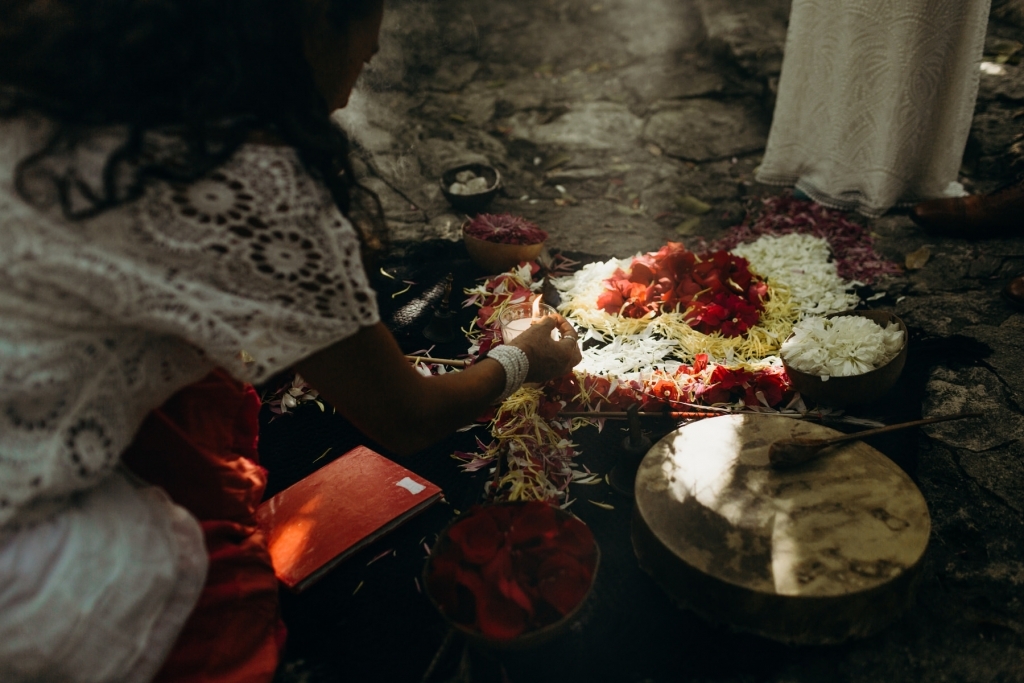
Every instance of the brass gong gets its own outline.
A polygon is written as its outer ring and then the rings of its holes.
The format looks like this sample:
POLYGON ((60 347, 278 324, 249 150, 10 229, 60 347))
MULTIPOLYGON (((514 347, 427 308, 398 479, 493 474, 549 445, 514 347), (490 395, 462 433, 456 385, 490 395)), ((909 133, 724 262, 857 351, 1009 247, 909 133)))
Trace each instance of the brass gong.
POLYGON ((824 438, 841 434, 835 430, 805 421, 770 415, 728 415, 686 424, 657 443, 643 459, 636 479, 632 539, 640 563, 678 603, 711 621, 784 642, 813 644, 832 643, 872 634, 902 614, 910 606, 930 533, 930 517, 922 494, 907 475, 882 454, 859 440, 834 447, 818 458, 788 471, 769 468, 768 447, 775 440, 794 437, 824 438))

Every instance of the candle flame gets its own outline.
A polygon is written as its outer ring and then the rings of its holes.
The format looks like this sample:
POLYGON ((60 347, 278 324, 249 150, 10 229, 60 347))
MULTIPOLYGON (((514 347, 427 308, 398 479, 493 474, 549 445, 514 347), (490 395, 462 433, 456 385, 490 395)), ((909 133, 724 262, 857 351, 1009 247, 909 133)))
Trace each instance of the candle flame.
POLYGON ((536 319, 540 317, 540 311, 541 295, 538 294, 533 301, 532 310, 532 318, 536 319))

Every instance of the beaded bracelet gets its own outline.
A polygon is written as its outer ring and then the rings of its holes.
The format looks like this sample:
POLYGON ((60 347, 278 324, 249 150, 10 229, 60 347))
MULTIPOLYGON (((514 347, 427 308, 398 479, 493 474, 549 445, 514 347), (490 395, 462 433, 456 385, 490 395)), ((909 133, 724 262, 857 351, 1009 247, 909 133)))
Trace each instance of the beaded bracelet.
POLYGON ((504 390, 496 402, 501 403, 513 393, 519 389, 525 381, 529 371, 529 360, 524 351, 518 347, 506 345, 499 345, 489 350, 486 357, 494 359, 502 365, 506 377, 504 390))

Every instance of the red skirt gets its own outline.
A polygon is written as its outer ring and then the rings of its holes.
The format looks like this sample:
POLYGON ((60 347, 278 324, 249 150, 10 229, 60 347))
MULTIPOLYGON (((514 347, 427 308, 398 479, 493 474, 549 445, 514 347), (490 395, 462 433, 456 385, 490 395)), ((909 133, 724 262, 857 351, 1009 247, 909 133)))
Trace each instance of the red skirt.
POLYGON ((202 380, 183 389, 147 416, 136 438, 124 456, 124 463, 141 478, 164 489, 176 503, 190 511, 202 525, 209 558, 208 576, 201 596, 155 682, 222 683, 272 681, 286 634, 279 615, 278 587, 264 539, 253 516, 266 486, 266 471, 259 466, 257 453, 259 398, 251 386, 238 382, 221 370, 215 370, 202 380))

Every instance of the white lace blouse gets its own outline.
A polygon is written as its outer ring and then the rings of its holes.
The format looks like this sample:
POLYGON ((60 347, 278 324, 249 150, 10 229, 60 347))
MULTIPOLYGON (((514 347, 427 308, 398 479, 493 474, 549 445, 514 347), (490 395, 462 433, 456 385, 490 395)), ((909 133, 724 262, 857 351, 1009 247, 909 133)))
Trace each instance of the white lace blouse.
MULTIPOLYGON (((205 554, 198 524, 157 490, 140 485, 119 469, 119 459, 148 412, 217 365, 244 381, 260 380, 378 320, 376 299, 363 270, 356 233, 334 206, 325 188, 305 173, 295 152, 287 147, 244 145, 225 165, 201 181, 181 186, 153 181, 140 199, 84 221, 65 221, 58 211, 43 212, 23 201, 13 189, 15 163, 38 147, 43 133, 22 120, 0 123, 0 680, 148 680, 158 668, 200 592, 205 576, 205 554), (243 348, 256 360, 249 365, 239 359, 243 348)), ((87 151, 77 168, 99 170, 104 156, 99 148, 91 160, 87 151)))

